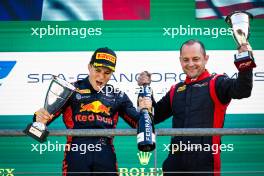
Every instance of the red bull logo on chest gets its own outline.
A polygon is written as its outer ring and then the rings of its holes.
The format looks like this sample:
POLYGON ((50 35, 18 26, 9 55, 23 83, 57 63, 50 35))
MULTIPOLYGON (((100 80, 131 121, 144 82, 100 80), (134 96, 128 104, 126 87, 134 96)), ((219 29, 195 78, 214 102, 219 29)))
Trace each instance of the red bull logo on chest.
POLYGON ((110 108, 112 107, 108 107, 103 104, 101 103, 103 102, 101 102, 97 100, 97 101, 92 102, 88 104, 84 104, 82 103, 80 108, 80 112, 85 112, 85 111, 97 113, 101 113, 103 114, 110 115, 110 108))

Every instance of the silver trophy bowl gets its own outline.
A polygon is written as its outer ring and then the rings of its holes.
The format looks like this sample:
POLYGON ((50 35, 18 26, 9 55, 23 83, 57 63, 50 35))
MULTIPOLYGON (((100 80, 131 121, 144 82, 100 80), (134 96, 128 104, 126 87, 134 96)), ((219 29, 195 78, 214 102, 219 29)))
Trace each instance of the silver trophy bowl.
POLYGON ((226 22, 230 25, 228 26, 232 27, 233 32, 233 36, 238 45, 240 46, 244 43, 246 43, 248 42, 250 27, 250 19, 254 18, 253 17, 251 14, 243 11, 237 11, 232 13, 226 17, 226 22))
MULTIPOLYGON (((231 28, 232 26, 233 33, 233 37, 240 48, 243 44, 249 44, 248 40, 250 32, 250 21, 253 17, 250 13, 243 11, 235 11, 226 17, 225 21, 231 28)), ((253 54, 251 51, 246 51, 234 55, 235 59, 234 63, 239 71, 246 71, 256 67, 256 65, 254 59, 253 54)))
POLYGON ((66 102, 70 96, 75 90, 75 88, 73 85, 66 81, 56 76, 53 76, 53 78, 51 82, 48 90, 46 96, 44 105, 44 109, 46 109, 49 113, 50 114, 56 114, 66 102))
MULTIPOLYGON (((53 76, 53 78, 48 89, 45 100, 44 104, 44 108, 49 114, 54 115, 59 112, 66 103, 69 98, 76 89, 73 85, 66 81, 56 76, 53 76)), ((23 132, 32 137, 40 142, 42 142, 46 141, 46 139, 49 133, 47 129, 46 125, 40 122, 34 122, 30 124, 29 124, 25 130, 23 132)))

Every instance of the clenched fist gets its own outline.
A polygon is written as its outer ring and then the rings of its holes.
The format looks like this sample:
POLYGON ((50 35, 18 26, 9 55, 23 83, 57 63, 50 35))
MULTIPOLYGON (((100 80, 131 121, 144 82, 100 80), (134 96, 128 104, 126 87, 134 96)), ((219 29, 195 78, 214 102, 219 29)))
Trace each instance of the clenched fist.
POLYGON ((46 123, 51 120, 54 116, 55 115, 51 115, 43 108, 39 109, 39 110, 35 112, 36 118, 36 122, 40 122, 44 124, 48 124, 46 123))

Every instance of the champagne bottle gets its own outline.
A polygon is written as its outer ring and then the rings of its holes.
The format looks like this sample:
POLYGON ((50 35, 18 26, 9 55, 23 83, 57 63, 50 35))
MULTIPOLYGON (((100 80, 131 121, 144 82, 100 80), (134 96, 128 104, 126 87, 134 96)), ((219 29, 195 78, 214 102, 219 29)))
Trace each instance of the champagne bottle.
MULTIPOLYGON (((140 151, 147 152, 154 150, 156 146, 156 139, 154 126, 152 120, 153 116, 152 111, 150 112, 147 108, 143 108, 140 112, 140 117, 138 125, 137 134, 137 140, 138 148, 140 151)), ((139 95, 139 97, 147 97, 151 98, 152 92, 150 86, 146 85, 143 85, 143 87, 140 92, 139 95)))

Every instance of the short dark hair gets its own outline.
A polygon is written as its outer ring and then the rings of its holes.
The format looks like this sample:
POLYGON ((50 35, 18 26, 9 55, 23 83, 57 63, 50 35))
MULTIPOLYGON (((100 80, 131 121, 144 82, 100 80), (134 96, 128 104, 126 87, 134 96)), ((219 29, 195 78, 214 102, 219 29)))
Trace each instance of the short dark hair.
POLYGON ((191 39, 186 41, 181 45, 180 50, 180 55, 182 53, 182 49, 184 45, 193 45, 194 43, 198 43, 201 47, 202 52, 205 56, 206 54, 205 47, 203 43, 200 41, 196 39, 191 39))

